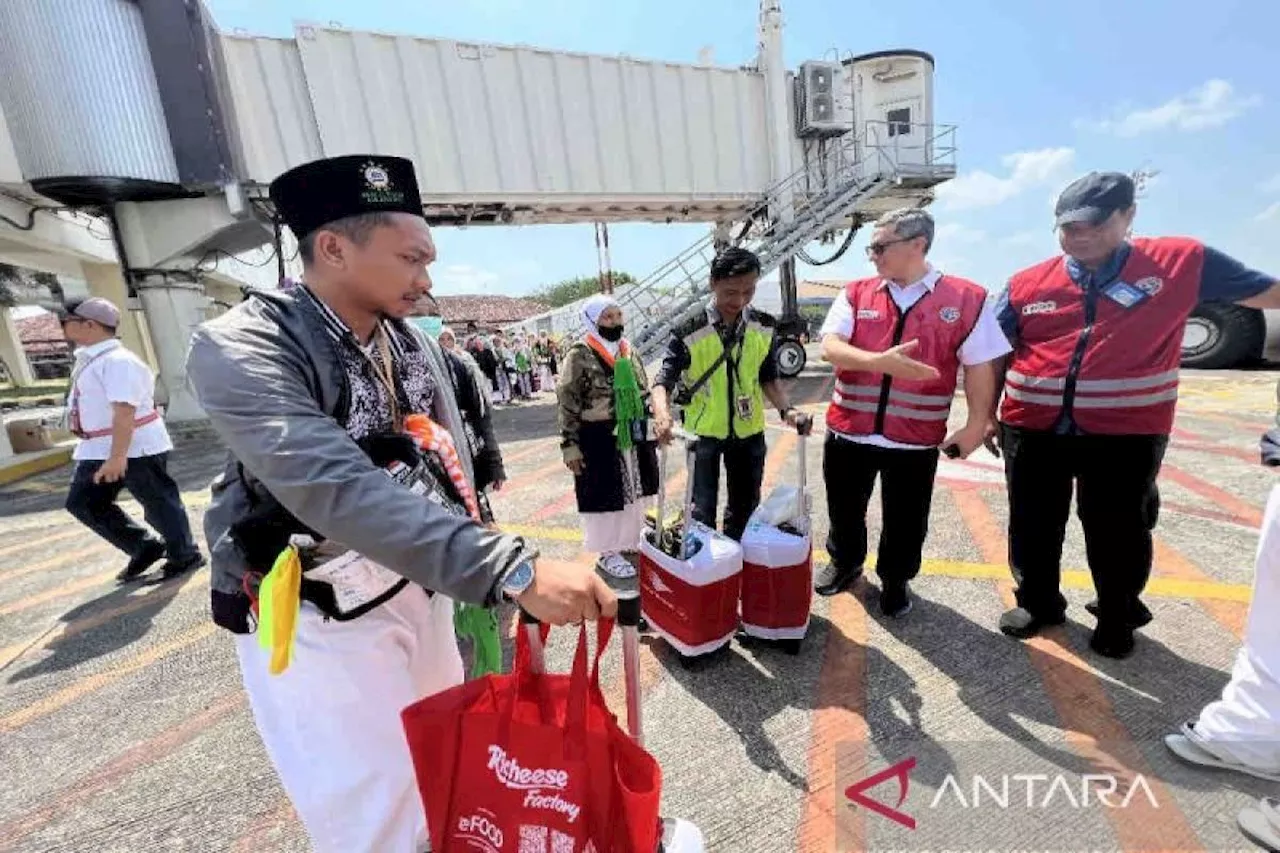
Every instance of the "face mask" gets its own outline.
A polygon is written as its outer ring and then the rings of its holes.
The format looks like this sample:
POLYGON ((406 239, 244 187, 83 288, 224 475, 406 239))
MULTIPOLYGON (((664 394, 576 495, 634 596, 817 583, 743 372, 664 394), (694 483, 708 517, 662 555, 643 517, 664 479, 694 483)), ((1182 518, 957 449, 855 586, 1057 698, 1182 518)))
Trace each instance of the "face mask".
POLYGON ((609 342, 617 342, 622 338, 624 329, 622 325, 611 327, 598 327, 598 332, 601 338, 609 342))

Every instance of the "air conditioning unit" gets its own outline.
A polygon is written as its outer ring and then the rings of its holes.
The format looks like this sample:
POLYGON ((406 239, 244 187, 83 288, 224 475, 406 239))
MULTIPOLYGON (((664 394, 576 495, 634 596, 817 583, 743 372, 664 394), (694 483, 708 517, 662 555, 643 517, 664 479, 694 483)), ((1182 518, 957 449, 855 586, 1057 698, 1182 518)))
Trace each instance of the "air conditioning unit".
POLYGON ((843 68, 839 62, 810 61, 802 63, 795 78, 795 95, 797 134, 802 138, 829 137, 842 135, 853 128, 851 97, 841 89, 849 85, 843 68))

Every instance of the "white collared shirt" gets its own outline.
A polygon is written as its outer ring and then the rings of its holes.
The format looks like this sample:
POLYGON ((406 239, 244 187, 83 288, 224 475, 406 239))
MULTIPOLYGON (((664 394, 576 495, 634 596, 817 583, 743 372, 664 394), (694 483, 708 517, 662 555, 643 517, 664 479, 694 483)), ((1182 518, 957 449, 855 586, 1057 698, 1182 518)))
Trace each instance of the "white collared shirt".
MULTIPOLYGON (((966 366, 982 364, 1011 352, 1012 348, 1002 330, 990 300, 984 304, 975 326, 958 350, 959 361, 966 366)), ((886 288, 900 310, 906 310, 934 289, 943 273, 930 266, 923 278, 906 286, 884 279, 879 286, 886 288)), ((852 338, 855 322, 854 311, 843 290, 834 300, 820 332, 820 336, 835 335, 847 342, 852 338)), ((840 434, 844 438, 856 442, 891 448, 920 449, 918 445, 908 445, 892 441, 879 435, 855 436, 840 434)))
MULTIPOLYGON (((87 432, 112 428, 113 403, 124 403, 135 407, 135 421, 155 411, 154 394, 155 376, 149 366, 114 338, 77 351, 70 395, 79 392, 78 405, 81 428, 87 432)), ((172 442, 162 418, 134 429, 127 456, 133 458, 156 455, 172 450, 172 442)), ((73 453, 76 460, 106 460, 111 454, 112 436, 107 435, 81 440, 73 453)))

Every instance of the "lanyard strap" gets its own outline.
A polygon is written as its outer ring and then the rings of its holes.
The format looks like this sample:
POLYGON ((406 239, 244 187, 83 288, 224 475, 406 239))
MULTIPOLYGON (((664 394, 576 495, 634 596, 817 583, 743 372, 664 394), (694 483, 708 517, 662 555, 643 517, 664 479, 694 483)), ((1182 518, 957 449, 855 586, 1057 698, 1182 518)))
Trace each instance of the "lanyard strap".
POLYGON ((401 429, 401 422, 397 389, 394 381, 393 362, 388 339, 384 328, 379 324, 375 333, 375 340, 379 353, 379 358, 375 359, 367 353, 362 346, 360 350, 373 366, 375 377, 388 395, 393 430, 397 432, 401 429))

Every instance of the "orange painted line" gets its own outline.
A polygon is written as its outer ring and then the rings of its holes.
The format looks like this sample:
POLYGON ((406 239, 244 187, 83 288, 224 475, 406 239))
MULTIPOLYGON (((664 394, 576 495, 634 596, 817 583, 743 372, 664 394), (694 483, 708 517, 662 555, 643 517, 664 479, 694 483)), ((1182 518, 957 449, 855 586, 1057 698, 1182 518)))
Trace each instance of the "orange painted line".
POLYGON ((48 647, 59 640, 66 639, 96 628, 113 621, 117 617, 150 607, 159 607, 169 600, 185 593, 206 591, 204 586, 188 584, 180 586, 175 583, 162 586, 155 591, 132 596, 119 605, 104 610, 89 616, 61 624, 51 632, 25 642, 0 649, 0 671, 15 659, 30 650, 48 647))
MULTIPOLYGON (((24 551, 37 546, 46 546, 77 537, 93 535, 84 529, 72 529, 49 535, 43 535, 35 539, 6 546, 0 549, 0 557, 5 557, 13 553, 24 551)), ((43 533, 48 529, 45 527, 30 527, 15 531, 3 531, 4 535, 9 536, 26 532, 43 533)))
POLYGON ((183 632, 172 639, 158 644, 110 669, 77 680, 65 687, 33 703, 0 718, 0 732, 9 732, 38 720, 96 691, 112 684, 175 653, 183 650, 213 635, 217 628, 213 622, 205 622, 196 627, 183 632))
POLYGON ((82 591, 100 586, 114 579, 119 570, 114 569, 103 573, 79 579, 42 592, 0 605, 0 616, 10 615, 37 607, 52 601, 72 595, 82 591))
POLYGON ((62 568, 80 559, 106 552, 110 546, 102 543, 83 547, 77 550, 61 553, 52 558, 5 571, 0 573, 0 582, 6 582, 33 574, 62 568))
POLYGON ((263 849, 269 840, 269 834, 274 830, 287 824, 296 823, 298 819, 295 811, 288 797, 277 797, 275 804, 254 821, 248 829, 236 838, 230 849, 232 853, 253 853, 263 849))
POLYGON ((532 447, 525 448, 510 455, 503 454, 503 467, 522 461, 527 458, 548 452, 556 446, 552 443, 544 441, 534 442, 532 447))
POLYGON ((1211 441, 1204 442, 1176 441, 1171 444, 1171 449, 1204 453, 1233 458, 1260 465, 1260 453, 1247 451, 1239 448, 1217 444, 1211 441))
MULTIPOLYGON (((1158 539, 1153 541, 1154 551, 1153 572, 1157 572, 1162 576, 1191 581, 1204 582, 1214 582, 1215 579, 1203 572, 1175 549, 1158 539)), ((1240 602, 1201 599, 1196 602, 1208 615, 1239 639, 1243 638, 1248 609, 1248 605, 1240 602)))
POLYGON ((1254 528, 1260 527, 1262 520, 1261 510, 1232 494, 1197 477, 1177 467, 1165 463, 1161 469, 1161 477, 1177 484, 1205 498, 1235 516, 1239 522, 1254 528))
POLYGON ((240 709, 245 700, 242 691, 220 700, 210 707, 155 736, 133 746, 106 764, 92 770, 70 786, 44 798, 43 805, 34 811, 0 824, 0 836, 16 841, 33 834, 59 817, 113 787, 129 775, 172 754, 197 737, 208 732, 211 727, 240 709))
MULTIPOLYGON (((1091 763, 1095 772, 1111 774, 1121 780, 1120 787, 1127 790, 1138 773, 1143 776, 1160 807, 1153 807, 1146 797, 1134 797, 1128 808, 1105 810, 1121 850, 1195 850, 1204 848, 1167 788, 1153 776, 1131 735, 1116 716, 1105 687, 1090 665, 1069 648, 1069 638, 1064 628, 1054 628, 1024 642, 1032 664, 1059 719, 1066 738, 1075 752, 1091 763)), ((973 492, 958 492, 953 495, 967 528, 988 560, 1001 557, 1008 551, 1002 529, 981 496, 973 492)), ((999 582, 997 586, 1006 607, 1016 606, 1012 582, 999 582)))
POLYGON ((507 481, 498 495, 505 497, 510 495, 512 491, 532 485, 542 485, 546 479, 559 471, 566 469, 562 460, 558 457, 557 460, 542 466, 532 471, 523 473, 507 481))
POLYGON ((868 623, 865 610, 851 594, 833 596, 828 614, 829 627, 817 689, 816 709, 813 713, 807 757, 808 792, 805 797, 797 830, 797 853, 830 853, 835 850, 850 851, 865 850, 866 826, 863 812, 847 804, 839 783, 853 780, 848 771, 863 771, 868 757, 869 728, 866 722, 866 700, 868 623))

